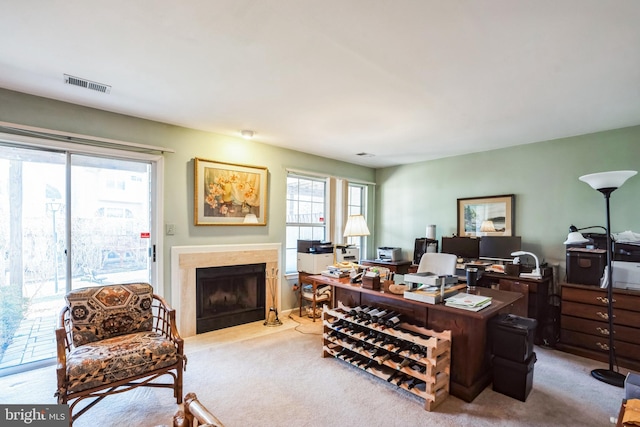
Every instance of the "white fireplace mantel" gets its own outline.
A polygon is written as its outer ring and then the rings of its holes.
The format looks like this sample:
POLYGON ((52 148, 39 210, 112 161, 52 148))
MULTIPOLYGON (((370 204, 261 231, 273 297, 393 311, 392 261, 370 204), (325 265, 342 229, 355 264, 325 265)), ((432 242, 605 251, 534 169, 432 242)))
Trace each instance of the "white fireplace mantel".
MULTIPOLYGON (((188 337, 196 335, 196 269, 200 268, 265 263, 267 277, 271 277, 272 272, 278 272, 275 279, 276 309, 280 312, 281 275, 279 266, 281 257, 281 243, 266 243, 264 244, 209 245, 185 246, 175 246, 171 248, 171 304, 176 310, 176 315, 179 331, 182 337, 188 337)), ((265 307, 265 319, 268 314, 272 299, 271 291, 267 285, 265 307)))

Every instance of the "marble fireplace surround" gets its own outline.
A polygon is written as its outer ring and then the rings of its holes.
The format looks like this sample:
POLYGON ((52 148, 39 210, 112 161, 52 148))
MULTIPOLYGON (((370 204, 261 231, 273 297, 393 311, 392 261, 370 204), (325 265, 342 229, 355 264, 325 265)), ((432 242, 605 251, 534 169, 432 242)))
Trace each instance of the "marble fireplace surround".
MULTIPOLYGON (((171 304, 176 310, 178 329, 183 338, 196 335, 196 268, 243 265, 249 264, 266 263, 267 282, 273 271, 280 271, 279 265, 280 261, 281 244, 268 244, 208 245, 186 246, 172 246, 171 251, 171 304)), ((271 306, 272 298, 269 283, 267 283, 265 295, 265 319, 271 306)), ((279 272, 275 279, 276 296, 280 295, 281 285, 281 276, 279 272)), ((280 299, 276 297, 276 309, 280 312, 280 299)))

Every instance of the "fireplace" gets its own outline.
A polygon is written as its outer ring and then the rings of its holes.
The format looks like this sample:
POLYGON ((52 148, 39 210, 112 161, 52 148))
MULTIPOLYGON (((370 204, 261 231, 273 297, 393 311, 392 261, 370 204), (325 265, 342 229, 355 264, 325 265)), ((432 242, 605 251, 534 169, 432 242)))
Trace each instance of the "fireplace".
MULTIPOLYGON (((281 243, 255 243, 251 244, 177 246, 171 247, 171 306, 176 309, 176 318, 180 335, 184 338, 195 336, 197 327, 196 271, 201 268, 248 265, 253 264, 266 264, 265 270, 269 276, 273 270, 280 271, 281 243)), ((272 303, 271 286, 266 286, 264 297, 264 320, 268 313, 268 308, 272 303)), ((275 281, 276 307, 280 312, 281 274, 278 274, 275 281)))
POLYGON ((228 266, 199 268, 196 269, 196 333, 202 333, 265 319, 265 298, 266 280, 265 273, 266 263, 228 266))

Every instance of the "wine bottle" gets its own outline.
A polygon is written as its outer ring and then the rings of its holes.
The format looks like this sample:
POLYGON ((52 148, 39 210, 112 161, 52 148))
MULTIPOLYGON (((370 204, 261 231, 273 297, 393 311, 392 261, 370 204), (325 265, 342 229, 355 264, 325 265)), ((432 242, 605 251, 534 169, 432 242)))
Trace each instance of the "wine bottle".
POLYGON ((390 358, 391 358, 391 353, 382 351, 384 352, 381 352, 377 353, 375 358, 378 363, 382 363, 386 360, 390 358))
POLYGON ((370 324, 374 324, 377 323, 379 318, 387 313, 387 310, 383 309, 378 309, 378 310, 374 312, 370 315, 369 322, 370 324))
POLYGON ((393 349, 393 351, 399 354, 400 353, 411 348, 414 345, 410 342, 406 341, 401 341, 403 342, 399 342, 397 348, 393 349))
POLYGON ((343 358, 344 356, 348 351, 349 350, 345 348, 341 348, 343 349, 334 356, 338 358, 343 358))
POLYGON ((398 365, 398 369, 402 369, 403 367, 408 366, 411 362, 412 364, 413 360, 407 357, 408 358, 404 358, 404 360, 398 365))
POLYGON ((349 315, 353 318, 357 318, 362 311, 368 308, 368 306, 366 305, 361 305, 351 308, 349 311, 349 315))
POLYGON ((416 344, 411 346, 410 351, 411 354, 415 355, 420 358, 426 357, 426 350, 421 346, 416 344))
POLYGON ((357 319, 360 321, 364 321, 368 319, 368 313, 373 310, 375 309, 372 307, 367 306, 367 307, 361 310, 358 314, 357 319))
POLYGON ((342 321, 342 319, 338 318, 334 319, 334 320, 330 322, 330 325, 333 327, 338 326, 342 321))
POLYGON ((400 375, 400 373, 399 371, 395 371, 387 378, 387 382, 390 382, 399 375, 400 375))
POLYGON ((420 380, 416 378, 415 377, 411 384, 408 385, 408 390, 410 390, 419 385, 424 384, 425 384, 425 381, 420 380))
POLYGON ((381 342, 383 342, 387 335, 378 333, 372 343, 375 344, 381 342))
POLYGON ((425 373, 426 371, 426 366, 418 364, 415 364, 410 366, 411 369, 420 373, 425 373))
POLYGON ((339 331, 346 326, 347 326, 347 322, 342 319, 340 319, 340 320, 334 327, 335 330, 339 331))
POLYGON ((385 326, 386 320, 393 316, 397 314, 398 313, 392 310, 387 310, 384 314, 380 316, 376 319, 376 323, 381 327, 385 326))
POLYGON ((395 315, 385 320, 385 326, 389 328, 395 328, 400 324, 401 320, 401 315, 397 312, 395 315))
POLYGON ((371 359, 369 361, 363 368, 365 371, 380 364, 375 360, 371 359))
POLYGON ((380 309, 376 308, 375 308, 371 310, 365 313, 364 312, 364 317, 363 319, 366 325, 371 323, 371 319, 378 313, 380 312, 380 309))
POLYGON ((412 377, 405 376, 407 375, 401 374, 396 380, 396 385, 399 386, 406 381, 412 377))

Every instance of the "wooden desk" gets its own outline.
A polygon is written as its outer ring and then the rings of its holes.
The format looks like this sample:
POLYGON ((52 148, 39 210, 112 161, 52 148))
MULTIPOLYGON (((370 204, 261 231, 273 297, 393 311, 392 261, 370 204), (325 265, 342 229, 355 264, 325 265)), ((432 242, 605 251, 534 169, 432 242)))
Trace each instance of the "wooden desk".
POLYGON ((407 274, 412 263, 412 261, 399 261, 391 262, 393 261, 371 260, 362 260, 358 263, 361 265, 368 266, 377 266, 384 267, 388 268, 391 272, 399 274, 407 274))
POLYGON ((333 307, 339 301, 348 306, 371 305, 401 312, 404 321, 438 331, 451 330, 452 334, 450 393, 470 403, 491 381, 490 349, 487 344, 488 332, 488 321, 498 313, 527 314, 517 309, 517 301, 523 298, 521 293, 484 288, 478 288, 478 294, 493 297, 492 305, 478 312, 474 312, 448 307, 443 304, 429 304, 406 299, 400 295, 365 289, 357 285, 350 284, 348 279, 335 279, 319 275, 306 277, 317 285, 322 284, 333 286, 333 307))

